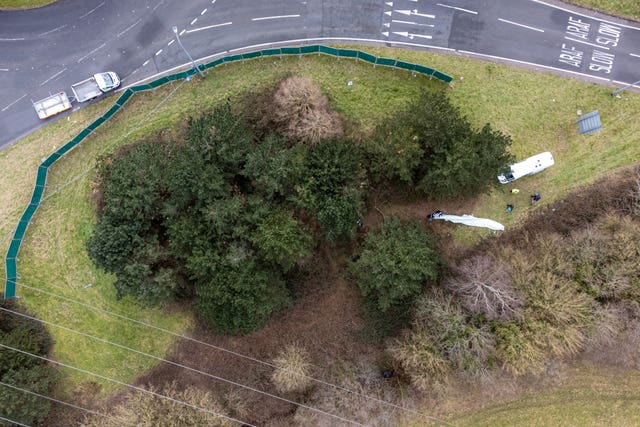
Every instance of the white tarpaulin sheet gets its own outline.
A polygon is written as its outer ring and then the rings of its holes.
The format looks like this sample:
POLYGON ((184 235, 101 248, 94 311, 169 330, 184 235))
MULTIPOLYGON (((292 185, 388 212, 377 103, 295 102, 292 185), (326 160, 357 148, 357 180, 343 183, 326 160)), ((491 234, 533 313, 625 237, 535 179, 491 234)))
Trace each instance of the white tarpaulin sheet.
POLYGON ((504 231, 504 226, 496 221, 489 219, 481 218, 477 218, 472 215, 468 215, 466 214, 461 216, 453 215, 441 214, 432 218, 435 219, 440 219, 456 223, 459 223, 470 226, 488 228, 492 230, 500 231, 504 231))

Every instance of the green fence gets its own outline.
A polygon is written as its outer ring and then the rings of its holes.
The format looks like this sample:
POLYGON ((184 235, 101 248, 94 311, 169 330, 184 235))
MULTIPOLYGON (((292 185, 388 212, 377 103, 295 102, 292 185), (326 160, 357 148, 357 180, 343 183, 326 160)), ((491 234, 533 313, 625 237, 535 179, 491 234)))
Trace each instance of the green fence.
MULTIPOLYGON (((19 278, 17 268, 18 254, 30 221, 40 205, 46 186, 46 182, 49 168, 58 160, 74 148, 96 129, 118 112, 136 92, 151 90, 172 81, 184 79, 197 73, 196 69, 189 70, 162 77, 149 83, 143 84, 126 89, 109 110, 83 130, 75 137, 43 161, 38 168, 34 190, 29 204, 25 210, 15 230, 5 258, 6 276, 4 298, 12 298, 16 296, 16 285, 19 278)), ((357 50, 343 49, 320 45, 310 45, 308 46, 273 48, 247 53, 233 55, 224 57, 198 67, 202 72, 227 63, 271 56, 323 54, 340 58, 351 58, 365 61, 372 64, 402 69, 417 73, 449 83, 453 78, 448 75, 427 67, 389 58, 382 58, 357 50)))

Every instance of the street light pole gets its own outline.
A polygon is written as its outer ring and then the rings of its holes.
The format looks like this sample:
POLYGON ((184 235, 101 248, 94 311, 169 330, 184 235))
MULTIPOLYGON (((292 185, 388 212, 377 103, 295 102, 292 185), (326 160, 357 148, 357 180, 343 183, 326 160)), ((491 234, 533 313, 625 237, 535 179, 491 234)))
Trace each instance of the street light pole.
POLYGON ((181 42, 179 35, 177 26, 173 26, 172 29, 176 37, 178 43, 185 53, 191 62, 194 69, 196 69, 202 78, 204 79, 204 75, 202 71, 197 67, 195 62, 189 53, 185 48, 181 42))

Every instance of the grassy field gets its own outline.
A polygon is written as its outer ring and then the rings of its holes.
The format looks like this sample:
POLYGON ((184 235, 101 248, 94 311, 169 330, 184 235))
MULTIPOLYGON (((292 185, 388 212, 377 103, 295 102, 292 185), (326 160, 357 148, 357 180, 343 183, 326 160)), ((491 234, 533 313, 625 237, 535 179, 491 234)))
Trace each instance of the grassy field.
POLYGON ((524 427, 545 426, 628 426, 640 424, 640 373, 603 369, 595 370, 591 367, 579 365, 571 369, 567 380, 551 392, 533 393, 511 402, 488 406, 482 409, 471 411, 464 415, 448 419, 459 426, 520 426, 524 427))
MULTIPOLYGON (((204 81, 195 79, 176 90, 168 101, 159 105, 177 85, 164 87, 152 93, 136 95, 118 115, 51 169, 48 194, 74 180, 50 198, 36 215, 20 254, 19 272, 25 284, 146 321, 180 333, 186 330, 193 321, 188 313, 175 309, 168 314, 161 310, 142 309, 127 300, 116 301, 111 278, 95 269, 84 251, 84 244, 96 218, 90 196, 96 158, 140 137, 165 129, 170 134, 182 119, 250 89, 273 82, 289 73, 309 76, 318 81, 337 109, 362 129, 371 130, 378 119, 397 110, 422 87, 442 87, 441 83, 401 71, 325 57, 289 57, 282 60, 256 61, 222 67, 211 72, 204 81)), ((542 174, 517 182, 521 191, 513 215, 503 213, 504 203, 513 202, 506 186, 488 195, 481 195, 471 205, 473 214, 497 219, 509 226, 514 225, 532 209, 525 203, 529 192, 541 191, 544 202, 560 197, 576 186, 585 184, 638 158, 640 147, 634 139, 640 131, 640 122, 633 120, 633 112, 640 110, 640 95, 626 93, 622 99, 611 98, 608 88, 452 56, 366 47, 368 52, 436 67, 445 72, 464 77, 449 94, 478 127, 486 122, 514 136, 513 152, 519 158, 549 149, 555 154, 557 165, 542 174), (605 131, 588 137, 577 135, 574 123, 577 109, 587 112, 597 108, 601 112, 605 131)), ((0 153, 0 188, 12 190, 0 192, 0 234, 2 249, 6 250, 8 236, 29 199, 37 166, 41 159, 68 140, 112 103, 108 100, 77 112, 42 129, 0 153)), ((27 306, 43 319, 161 356, 166 354, 173 339, 168 336, 141 328, 19 286, 18 292, 27 306)), ((56 340, 55 357, 64 362, 128 382, 154 364, 151 360, 54 328, 50 329, 56 340)), ((455 237, 464 242, 473 242, 487 233, 460 228, 455 237)), ((65 389, 72 391, 88 378, 82 374, 72 374, 65 389)), ((104 386, 103 393, 112 390, 113 386, 104 386)))
POLYGON ((57 0, 0 0, 0 9, 27 9, 40 7, 54 2, 57 0))
POLYGON ((567 2, 595 10, 612 15, 618 16, 637 21, 640 21, 640 3, 636 0, 567 0, 567 2))

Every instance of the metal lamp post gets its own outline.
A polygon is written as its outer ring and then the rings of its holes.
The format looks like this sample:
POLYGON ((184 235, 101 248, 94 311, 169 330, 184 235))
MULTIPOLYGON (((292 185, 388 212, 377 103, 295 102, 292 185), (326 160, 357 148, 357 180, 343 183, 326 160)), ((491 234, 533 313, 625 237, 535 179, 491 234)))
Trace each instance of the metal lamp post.
POLYGON ((193 68, 197 70, 201 77, 204 79, 204 75, 202 71, 197 67, 195 62, 191 56, 185 48, 181 42, 179 35, 177 26, 173 26, 172 29, 176 37, 178 43, 185 53, 191 62, 193 66, 193 68))

